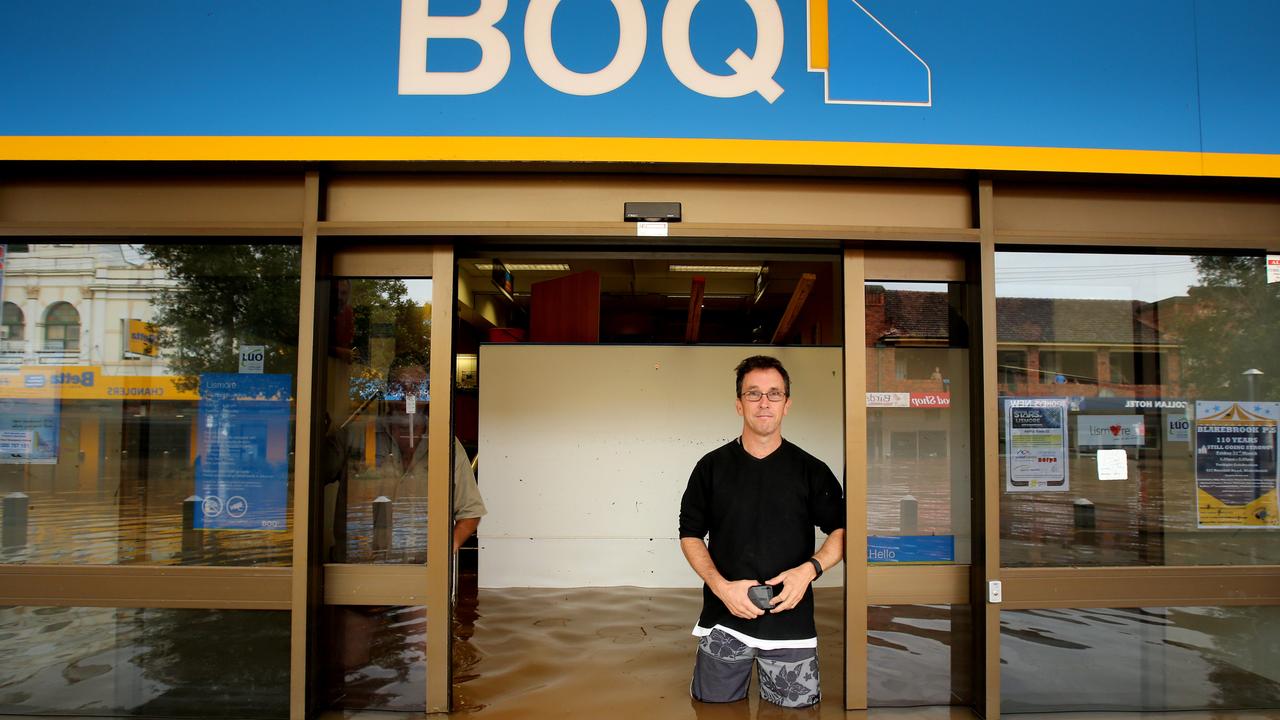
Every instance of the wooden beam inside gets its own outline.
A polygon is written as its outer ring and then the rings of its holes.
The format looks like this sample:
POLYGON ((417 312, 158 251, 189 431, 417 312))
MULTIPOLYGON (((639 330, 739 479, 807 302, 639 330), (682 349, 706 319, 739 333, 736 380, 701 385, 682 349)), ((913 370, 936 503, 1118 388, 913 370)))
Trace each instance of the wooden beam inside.
POLYGON ((696 343, 699 335, 700 319, 705 293, 705 277, 695 276, 692 281, 685 336, 685 343, 696 343))
POLYGON ((809 273, 804 273, 800 278, 793 292, 787 307, 771 340, 771 344, 779 344, 790 331, 796 319, 800 313, 816 280, 816 275, 809 273))

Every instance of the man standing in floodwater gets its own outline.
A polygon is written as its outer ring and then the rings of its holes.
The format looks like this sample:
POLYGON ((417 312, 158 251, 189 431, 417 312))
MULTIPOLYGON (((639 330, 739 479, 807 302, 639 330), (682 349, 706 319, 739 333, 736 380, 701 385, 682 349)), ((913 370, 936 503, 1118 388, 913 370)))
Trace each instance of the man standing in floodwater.
POLYGON ((845 530, 842 488, 831 470, 821 461, 781 437, 781 424, 791 405, 789 376, 781 363, 771 356, 752 356, 736 366, 736 411, 743 419, 742 435, 704 456, 694 468, 681 503, 679 526, 682 553, 704 583, 704 606, 692 634, 700 638, 690 691, 693 698, 705 702, 731 702, 746 698, 753 661, 758 665, 759 691, 763 700, 786 707, 806 707, 821 701, 812 582, 843 559, 845 530), (766 611, 752 602, 747 590, 762 583, 774 591, 766 611), (828 535, 818 552, 813 553, 815 525, 828 535))

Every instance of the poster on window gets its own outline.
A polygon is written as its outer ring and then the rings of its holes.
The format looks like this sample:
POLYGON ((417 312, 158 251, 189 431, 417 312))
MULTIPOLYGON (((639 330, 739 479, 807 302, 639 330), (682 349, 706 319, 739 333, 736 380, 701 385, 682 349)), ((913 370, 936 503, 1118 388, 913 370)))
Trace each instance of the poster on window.
POLYGON ((1278 502, 1277 457, 1277 420, 1280 416, 1280 402, 1196 401, 1195 406, 1195 444, 1197 499, 1197 523, 1199 528, 1234 528, 1257 529, 1280 527, 1280 506, 1278 502))
POLYGON ((1067 419, 1068 409, 1068 398, 1006 398, 1005 402, 1006 472, 1006 492, 1059 492, 1069 490, 1067 419))
POLYGON ((291 376, 283 374, 246 375, 225 373, 207 373, 200 377, 199 452, 196 461, 196 494, 202 501, 201 510, 196 513, 195 527, 205 529, 234 529, 280 531, 286 530, 290 433, 291 376))
POLYGON ((5 398, 0 400, 0 464, 57 464, 59 449, 59 401, 55 399, 21 399, 5 398))

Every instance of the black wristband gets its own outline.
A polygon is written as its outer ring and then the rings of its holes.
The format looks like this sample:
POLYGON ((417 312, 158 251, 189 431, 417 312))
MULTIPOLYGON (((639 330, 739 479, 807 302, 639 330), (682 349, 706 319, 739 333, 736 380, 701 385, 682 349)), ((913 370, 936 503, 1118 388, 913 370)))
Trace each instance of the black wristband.
POLYGON ((810 557, 809 561, 815 569, 816 573, 815 579, 820 578, 823 573, 823 569, 821 563, 815 558, 810 557))

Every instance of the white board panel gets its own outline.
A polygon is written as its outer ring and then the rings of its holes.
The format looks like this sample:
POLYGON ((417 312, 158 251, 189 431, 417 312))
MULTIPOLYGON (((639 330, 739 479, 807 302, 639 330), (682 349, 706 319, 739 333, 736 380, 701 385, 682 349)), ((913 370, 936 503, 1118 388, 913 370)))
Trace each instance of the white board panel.
MULTIPOLYGON (((489 513, 481 524, 480 586, 485 587, 576 587, 599 586, 691 587, 701 584, 679 553, 677 524, 680 499, 693 466, 702 455, 741 433, 741 420, 734 410, 734 367, 745 356, 767 351, 782 360, 792 378, 792 407, 783 424, 783 435, 824 461, 843 478, 842 354, 839 348, 806 348, 623 346, 484 345, 480 352, 479 480, 489 513)), ((821 584, 838 583, 842 573, 830 573, 821 584)))
MULTIPOLYGON (((480 541, 482 587, 503 587, 571 588, 621 585, 650 588, 671 588, 700 587, 702 583, 684 561, 677 537, 660 537, 652 539, 529 538, 485 536, 480 541), (628 568, 625 576, 619 573, 619 568, 628 568), (531 558, 544 558, 551 561, 531 561, 531 558), (485 585, 486 581, 502 584, 485 585)), ((843 566, 834 571, 825 573, 815 584, 818 588, 843 585, 843 566)), ((821 542, 816 538, 815 551, 821 542)))

